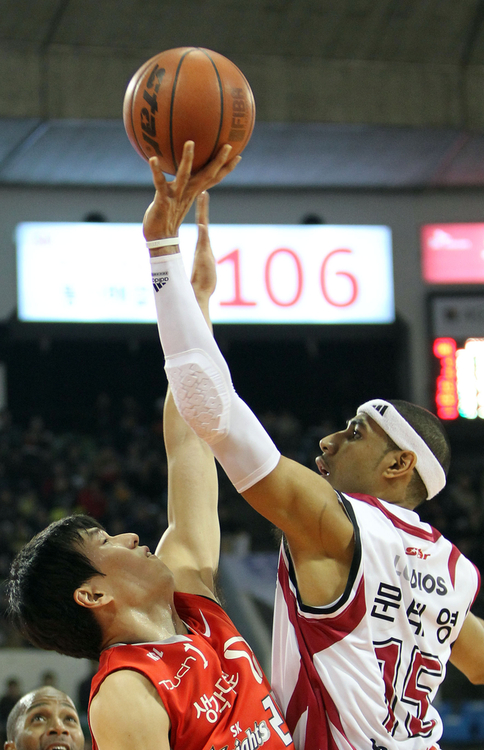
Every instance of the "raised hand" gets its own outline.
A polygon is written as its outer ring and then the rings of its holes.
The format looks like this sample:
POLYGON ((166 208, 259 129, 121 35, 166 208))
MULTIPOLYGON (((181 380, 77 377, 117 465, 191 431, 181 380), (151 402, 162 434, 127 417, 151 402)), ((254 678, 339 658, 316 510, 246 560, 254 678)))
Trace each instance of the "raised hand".
MULTIPOLYGON (((194 141, 187 141, 184 146, 182 158, 174 181, 167 182, 161 168, 157 157, 152 157, 149 162, 152 172, 154 185, 156 190, 154 199, 145 213, 143 224, 144 237, 147 241, 173 237, 177 236, 180 225, 197 196, 217 184, 236 167, 240 160, 240 155, 230 159, 232 147, 228 145, 223 146, 214 158, 202 169, 193 176, 191 172, 194 152, 194 141)), ((176 249, 171 246, 150 251, 152 255, 160 255, 173 253, 176 249)))

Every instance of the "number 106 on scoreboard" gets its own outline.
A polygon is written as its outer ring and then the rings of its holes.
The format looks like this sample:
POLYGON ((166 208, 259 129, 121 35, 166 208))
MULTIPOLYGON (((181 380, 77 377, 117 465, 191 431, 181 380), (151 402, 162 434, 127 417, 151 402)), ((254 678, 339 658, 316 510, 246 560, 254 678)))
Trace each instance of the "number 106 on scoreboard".
MULTIPOLYGON (((306 225, 238 225, 214 224, 210 227, 210 237, 217 265, 217 287, 209 305, 213 323, 270 324, 321 324, 390 323, 394 321, 394 304, 391 233, 386 226, 306 225)), ((18 315, 22 321, 151 323, 156 321, 148 255, 140 224, 24 222, 16 228, 17 259, 18 315)), ((196 224, 187 224, 180 227, 180 249, 190 275, 198 232, 196 224)))
MULTIPOLYGON (((390 230, 384 226, 286 225, 212 225, 210 229, 211 240, 217 264, 217 287, 211 301, 211 316, 215 323, 391 323, 394 319, 393 274, 390 230)), ((184 226, 180 230, 181 249, 189 269, 192 261, 192 253, 185 253, 196 244, 196 226, 184 226)))

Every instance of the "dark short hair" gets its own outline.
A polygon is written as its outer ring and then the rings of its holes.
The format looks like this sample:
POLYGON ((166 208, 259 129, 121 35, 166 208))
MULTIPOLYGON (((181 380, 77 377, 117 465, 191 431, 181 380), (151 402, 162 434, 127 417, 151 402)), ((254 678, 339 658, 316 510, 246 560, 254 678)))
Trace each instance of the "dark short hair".
POLYGON ((92 612, 76 603, 73 597, 76 589, 96 575, 102 575, 92 564, 81 548, 81 532, 94 527, 103 528, 99 522, 86 515, 74 515, 56 521, 34 537, 16 556, 11 567, 7 587, 8 616, 19 631, 35 646, 78 658, 98 659, 102 646, 102 631, 92 612))
MULTIPOLYGON (((449 470, 451 458, 451 450, 449 438, 440 420, 433 413, 422 407, 412 403, 402 400, 394 400, 388 399, 388 402, 394 406, 400 414, 411 426, 424 441, 427 445, 442 467, 446 476, 449 470)), ((425 500, 428 494, 424 484, 416 470, 418 480, 415 484, 415 496, 421 501, 425 500)))

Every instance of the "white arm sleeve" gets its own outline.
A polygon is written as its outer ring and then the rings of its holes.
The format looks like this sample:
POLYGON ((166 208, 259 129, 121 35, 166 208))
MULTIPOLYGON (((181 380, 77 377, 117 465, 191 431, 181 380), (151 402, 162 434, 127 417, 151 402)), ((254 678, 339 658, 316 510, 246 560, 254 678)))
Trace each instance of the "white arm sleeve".
POLYGON ((202 439, 206 441, 236 489, 241 493, 258 482, 275 468, 280 458, 280 453, 257 418, 235 392, 228 367, 206 323, 186 274, 181 254, 151 258, 152 275, 159 333, 165 356, 165 368, 176 405, 182 417, 202 439))

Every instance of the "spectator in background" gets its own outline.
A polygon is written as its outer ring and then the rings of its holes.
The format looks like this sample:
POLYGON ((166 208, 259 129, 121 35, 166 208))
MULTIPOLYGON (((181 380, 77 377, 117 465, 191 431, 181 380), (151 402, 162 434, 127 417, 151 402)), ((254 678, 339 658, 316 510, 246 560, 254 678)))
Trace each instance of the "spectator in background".
POLYGON ((49 670, 47 670, 42 673, 40 683, 41 687, 47 686, 52 687, 58 689, 58 678, 56 673, 49 670))
POLYGON ((20 698, 9 713, 6 732, 7 738, 3 750, 42 750, 46 748, 61 747, 65 750, 83 750, 85 743, 78 714, 71 698, 64 693, 51 686, 42 686, 20 698))

